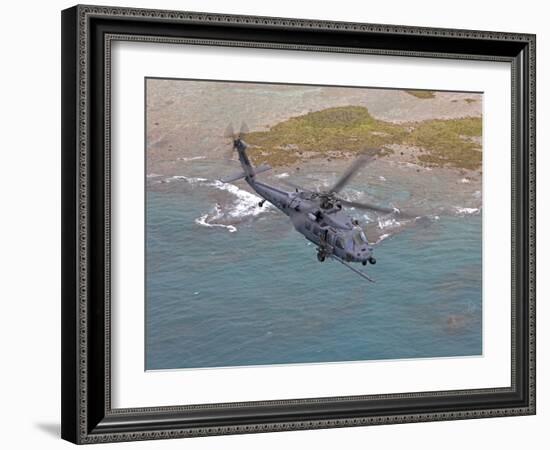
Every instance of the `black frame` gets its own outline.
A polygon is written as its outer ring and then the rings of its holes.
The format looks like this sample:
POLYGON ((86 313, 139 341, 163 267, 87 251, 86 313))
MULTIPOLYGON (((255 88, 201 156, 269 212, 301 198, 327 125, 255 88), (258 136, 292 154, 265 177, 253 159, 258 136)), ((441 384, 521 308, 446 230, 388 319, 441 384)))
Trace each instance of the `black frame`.
POLYGON ((75 6, 62 12, 62 438, 77 443, 88 443, 349 426, 535 414, 535 35, 381 25, 90 6, 75 6), (252 47, 315 51, 506 61, 512 65, 512 264, 512 386, 503 388, 308 399, 130 409, 111 409, 110 396, 110 43, 114 40, 124 40, 252 47))

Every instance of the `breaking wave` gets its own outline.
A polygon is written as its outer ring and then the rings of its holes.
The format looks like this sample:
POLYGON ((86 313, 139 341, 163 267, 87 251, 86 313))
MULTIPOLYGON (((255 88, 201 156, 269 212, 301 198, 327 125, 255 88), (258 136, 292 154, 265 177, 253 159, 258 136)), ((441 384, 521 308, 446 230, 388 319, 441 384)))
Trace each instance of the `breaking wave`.
POLYGON ((262 200, 260 197, 247 191, 243 190, 232 184, 224 183, 218 180, 216 180, 205 184, 214 188, 228 192, 234 195, 237 199, 233 204, 233 208, 227 211, 227 215, 232 218, 242 218, 248 216, 256 216, 265 211, 266 207, 268 208, 272 205, 266 203, 264 207, 259 207, 258 203, 262 200))
MULTIPOLYGON (((244 220, 255 217, 275 207, 266 201, 263 208, 258 205, 262 198, 255 194, 229 183, 200 177, 192 177, 177 175, 161 180, 166 183, 180 181, 195 185, 204 186, 229 193, 233 197, 231 201, 216 204, 212 210, 204 213, 199 217, 195 219, 195 223, 201 226, 225 228, 232 233, 237 231, 237 226, 244 220)), ((412 225, 421 223, 424 216, 409 220, 401 218, 397 219, 393 214, 380 216, 363 213, 363 217, 367 223, 373 223, 378 230, 376 244, 412 225)), ((455 206, 450 209, 456 215, 473 215, 480 213, 480 208, 474 207, 467 207, 455 206)), ((362 192, 354 189, 348 189, 345 196, 354 200, 362 197, 362 192)), ((430 220, 438 220, 439 216, 430 215, 430 220)), ((150 174, 151 178, 157 174, 150 174)), ((279 174, 279 178, 286 174, 279 174)))
POLYGON ((178 157, 177 160, 186 161, 192 161, 197 160, 206 159, 206 156, 196 156, 192 157, 178 157))
POLYGON ((378 238, 373 244, 376 245, 378 244, 387 238, 391 236, 391 234, 389 233, 383 233, 385 234, 381 234, 378 238))
POLYGON ((265 203, 264 207, 260 207, 259 203, 262 199, 258 196, 236 186, 232 184, 224 183, 218 180, 209 180, 205 178, 197 177, 189 177, 181 175, 169 177, 166 182, 181 180, 193 185, 198 184, 198 185, 205 186, 229 193, 236 198, 229 204, 222 207, 219 203, 215 205, 214 210, 200 216, 194 221, 199 225, 209 227, 219 227, 224 228, 231 232, 237 231, 236 225, 243 219, 256 216, 273 207, 270 203, 265 203))
POLYGON ((400 222, 394 218, 389 218, 379 217, 378 220, 378 226, 380 229, 395 228, 401 226, 401 222, 400 222))
POLYGON ((170 182, 170 180, 184 180, 191 184, 199 183, 203 182, 208 181, 206 178, 196 177, 176 176, 172 176, 165 182, 170 182))
POLYGON ((214 223, 213 221, 222 217, 223 215, 220 205, 215 205, 215 210, 210 216, 208 213, 200 216, 199 218, 195 219, 195 223, 202 226, 211 227, 218 227, 227 229, 231 233, 236 232, 237 228, 233 225, 228 225, 221 223, 214 223))
POLYGON ((377 217, 376 221, 371 222, 373 227, 376 227, 375 230, 371 230, 370 234, 373 238, 372 245, 377 245, 384 240, 393 236, 407 229, 414 227, 429 227, 434 222, 440 219, 440 217, 436 215, 425 215, 416 217, 398 220, 393 217, 385 216, 377 217))
POLYGON ((463 207, 455 206, 454 208, 457 213, 461 215, 469 215, 476 214, 480 212, 480 208, 475 208, 463 207))

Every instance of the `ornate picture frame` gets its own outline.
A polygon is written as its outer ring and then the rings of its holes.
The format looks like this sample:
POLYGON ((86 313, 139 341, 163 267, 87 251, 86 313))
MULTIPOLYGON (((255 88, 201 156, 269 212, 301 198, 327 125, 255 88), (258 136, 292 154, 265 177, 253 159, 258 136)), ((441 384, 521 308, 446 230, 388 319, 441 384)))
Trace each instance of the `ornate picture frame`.
POLYGON ((322 428, 535 414, 535 35, 523 34, 294 19, 227 15, 78 5, 62 12, 62 437, 77 444, 322 428), (511 385, 488 388, 367 395, 302 398, 238 402, 121 408, 112 408, 111 306, 111 137, 111 45, 117 41, 246 48, 288 50, 466 60, 506 62, 511 66, 511 187, 511 306, 511 385))

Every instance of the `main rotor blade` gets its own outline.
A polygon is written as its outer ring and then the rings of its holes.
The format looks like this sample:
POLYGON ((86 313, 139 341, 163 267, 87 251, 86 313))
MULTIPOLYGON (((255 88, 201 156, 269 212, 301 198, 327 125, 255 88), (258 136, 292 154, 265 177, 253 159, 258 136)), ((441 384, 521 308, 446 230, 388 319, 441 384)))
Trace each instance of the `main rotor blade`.
POLYGON ((349 183, 349 182, 357 172, 360 169, 365 165, 374 159, 374 157, 366 154, 362 154, 356 159, 342 175, 328 192, 339 192, 343 187, 349 183))
POLYGON ((345 199, 339 199, 340 203, 347 206, 353 207, 358 209, 371 210, 383 213, 399 213, 399 210, 392 208, 383 207, 368 203, 364 203, 360 202, 344 200, 345 199))
POLYGON ((311 190, 304 188, 288 180, 284 179, 280 179, 279 181, 283 184, 284 184, 295 189, 300 190, 298 191, 312 192, 311 190))

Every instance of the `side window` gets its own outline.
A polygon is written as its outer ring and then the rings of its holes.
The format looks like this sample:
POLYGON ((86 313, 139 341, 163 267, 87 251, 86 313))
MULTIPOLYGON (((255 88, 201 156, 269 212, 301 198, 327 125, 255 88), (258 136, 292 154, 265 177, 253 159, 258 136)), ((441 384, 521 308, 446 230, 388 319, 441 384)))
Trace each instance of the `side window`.
POLYGON ((320 231, 319 227, 318 227, 314 225, 313 224, 313 229, 312 231, 314 235, 318 236, 319 234, 319 229, 320 231))
POLYGON ((341 248, 339 249, 344 249, 344 243, 342 238, 340 237, 339 236, 336 240, 336 247, 341 248))
POLYGON ((306 230, 311 230, 311 224, 308 220, 307 222, 306 220, 305 225, 306 230))

